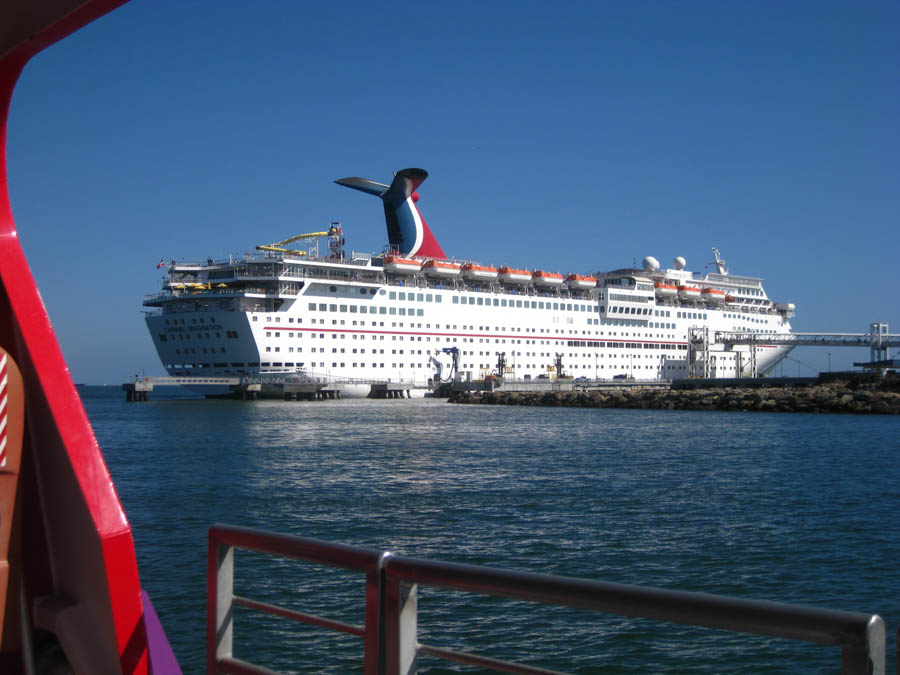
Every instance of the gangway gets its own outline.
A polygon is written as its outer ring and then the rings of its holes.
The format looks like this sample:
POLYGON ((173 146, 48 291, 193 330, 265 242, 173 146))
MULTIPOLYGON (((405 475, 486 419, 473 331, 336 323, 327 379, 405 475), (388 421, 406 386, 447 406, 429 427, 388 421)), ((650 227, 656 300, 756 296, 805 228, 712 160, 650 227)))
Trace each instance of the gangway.
POLYGON ((881 349, 900 348, 900 334, 892 334, 888 332, 888 323, 873 323, 869 333, 830 333, 808 332, 777 333, 759 332, 719 331, 715 333, 716 341, 727 345, 742 344, 791 345, 789 346, 870 347, 881 349))
POLYGON ((900 334, 888 333, 888 323, 871 323, 869 333, 821 333, 807 332, 781 333, 720 331, 715 333, 716 341, 724 344, 728 347, 740 344, 753 346, 758 345, 804 347, 808 346, 821 347, 845 347, 870 348, 872 362, 888 360, 888 349, 893 348, 900 348, 900 334))
MULTIPOLYGON (((866 333, 835 333, 801 332, 784 333, 739 331, 716 331, 713 336, 713 342, 724 345, 727 350, 731 350, 735 345, 749 345, 750 369, 750 377, 757 377, 757 348, 762 346, 813 347, 841 347, 870 348, 871 363, 875 364, 889 361, 888 349, 900 347, 900 334, 889 334, 888 323, 874 322, 870 326, 870 331, 866 333)), ((689 360, 692 365, 696 362, 703 365, 705 369, 701 376, 708 376, 706 359, 708 347, 708 333, 700 333, 698 329, 693 329, 689 341, 689 360)))

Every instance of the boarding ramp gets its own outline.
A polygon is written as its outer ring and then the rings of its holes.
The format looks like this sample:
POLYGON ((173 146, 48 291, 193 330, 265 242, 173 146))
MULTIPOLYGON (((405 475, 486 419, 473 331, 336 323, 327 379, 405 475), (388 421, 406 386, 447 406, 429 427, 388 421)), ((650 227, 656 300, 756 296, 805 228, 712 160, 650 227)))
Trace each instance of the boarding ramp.
POLYGON ((727 345, 762 345, 802 347, 845 347, 868 348, 872 351, 872 361, 888 360, 888 348, 900 348, 900 334, 889 334, 887 323, 871 323, 869 333, 824 333, 804 332, 782 333, 722 331, 715 332, 715 341, 727 345))
POLYGON ((417 642, 417 587, 433 587, 717 629, 771 636, 841 648, 841 672, 846 675, 885 675, 885 625, 881 616, 714 595, 579 579, 404 557, 381 551, 239 527, 218 524, 210 528, 208 540, 207 617, 207 673, 270 674, 274 671, 236 658, 233 653, 235 607, 241 607, 362 638, 362 664, 365 675, 414 675, 418 655, 499 671, 545 675, 558 672, 467 652, 417 642), (359 593, 365 604, 364 625, 354 625, 234 595, 235 548, 361 572, 366 580, 359 593))

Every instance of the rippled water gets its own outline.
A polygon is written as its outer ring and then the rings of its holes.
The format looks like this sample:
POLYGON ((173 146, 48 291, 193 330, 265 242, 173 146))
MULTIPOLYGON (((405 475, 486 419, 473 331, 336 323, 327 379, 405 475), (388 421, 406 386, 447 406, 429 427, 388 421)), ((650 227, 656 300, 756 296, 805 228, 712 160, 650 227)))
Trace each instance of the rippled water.
MULTIPOLYGON (((900 421, 897 417, 747 413, 457 406, 434 400, 317 402, 168 400, 126 405, 119 391, 86 387, 83 399, 134 531, 142 582, 150 593, 185 672, 204 671, 206 530, 213 521, 250 526, 444 560, 877 613, 887 622, 889 658, 900 617, 900 421)), ((840 672, 840 650, 785 641, 420 589, 419 626, 421 641, 578 673, 660 672, 840 672)), ((240 593, 362 624, 362 583, 358 577, 239 552, 235 584, 240 593)), ((360 640, 239 613, 236 624, 235 655, 289 672, 360 672, 360 640)), ((421 659, 419 672, 456 672, 445 662, 421 659)))

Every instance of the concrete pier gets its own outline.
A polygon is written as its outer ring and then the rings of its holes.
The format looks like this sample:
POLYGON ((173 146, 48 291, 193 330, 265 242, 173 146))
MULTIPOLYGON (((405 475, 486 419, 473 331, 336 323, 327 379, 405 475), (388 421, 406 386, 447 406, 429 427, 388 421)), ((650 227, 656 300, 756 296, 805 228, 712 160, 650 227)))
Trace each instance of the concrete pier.
POLYGON ((402 383, 389 383, 377 383, 373 384, 367 398, 388 399, 411 398, 410 385, 402 383))
POLYGON ((149 400, 149 395, 153 390, 154 387, 152 382, 142 381, 122 384, 122 387, 126 395, 126 401, 131 402, 145 402, 149 400))
MULTIPOLYGON (((256 400, 260 398, 280 398, 286 401, 339 400, 343 398, 346 389, 350 387, 369 386, 368 398, 391 399, 412 398, 412 389, 417 387, 413 383, 405 382, 364 381, 360 380, 333 381, 326 377, 299 376, 209 377, 147 377, 124 383, 122 387, 128 402, 146 401, 154 387, 169 386, 212 385, 220 386, 236 400, 256 400)), ((229 396, 225 393, 216 397, 229 396)))

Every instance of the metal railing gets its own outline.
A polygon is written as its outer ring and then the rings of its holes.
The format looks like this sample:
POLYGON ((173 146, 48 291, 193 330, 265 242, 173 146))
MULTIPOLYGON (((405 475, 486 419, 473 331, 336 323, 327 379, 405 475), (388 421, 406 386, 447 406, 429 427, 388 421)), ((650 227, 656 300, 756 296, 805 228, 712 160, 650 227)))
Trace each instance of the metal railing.
POLYGON ((364 672, 368 675, 409 675, 415 671, 418 654, 505 672, 546 674, 556 672, 476 654, 422 644, 417 641, 417 585, 421 585, 616 614, 782 638, 841 647, 843 674, 885 675, 885 625, 880 616, 705 594, 586 580, 403 557, 392 553, 220 524, 210 527, 208 545, 207 670, 208 674, 272 674, 270 670, 235 658, 232 653, 234 607, 242 607, 362 637, 364 672), (365 576, 365 622, 363 627, 256 601, 233 594, 234 548, 276 555, 362 572, 365 576))
POLYGON ((738 344, 785 345, 797 346, 868 347, 875 345, 893 348, 900 347, 900 335, 896 334, 850 333, 783 333, 765 332, 759 333, 736 331, 716 331, 716 341, 731 345, 738 344))

